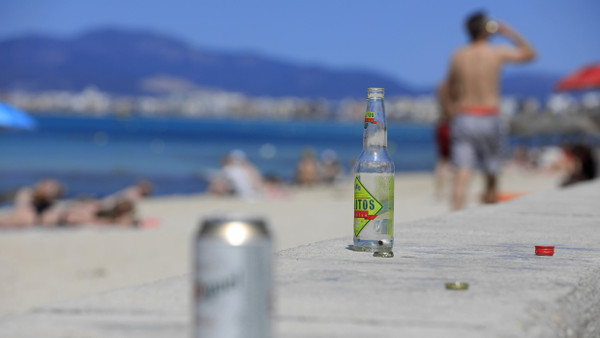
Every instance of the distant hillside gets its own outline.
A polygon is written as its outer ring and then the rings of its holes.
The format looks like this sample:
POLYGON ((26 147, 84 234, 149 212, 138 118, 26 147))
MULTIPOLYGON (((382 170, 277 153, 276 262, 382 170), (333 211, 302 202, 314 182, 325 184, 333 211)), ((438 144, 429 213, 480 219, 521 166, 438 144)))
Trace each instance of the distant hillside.
MULTIPOLYGON (((207 88, 219 89, 244 93, 250 96, 266 96, 279 97, 286 96, 337 99, 345 97, 362 98, 367 87, 384 87, 387 93, 398 95, 416 95, 433 93, 433 89, 417 89, 387 76, 368 71, 354 70, 343 71, 279 61, 255 54, 212 51, 194 47, 176 39, 149 32, 114 29, 94 30, 75 38, 65 39, 43 36, 29 36, 0 41, 0 89, 19 89, 31 91, 52 90, 80 90, 92 84, 103 91, 115 94, 151 94, 207 88)), ((524 97, 535 97, 543 99, 552 92, 552 86, 559 77, 551 74, 527 72, 525 68, 523 72, 513 72, 503 79, 503 94, 524 97)))
POLYGON ((94 85, 103 91, 118 94, 142 94, 207 87, 239 92, 252 96, 282 96, 338 98, 363 96, 368 86, 384 87, 389 93, 412 94, 411 88, 389 77, 366 71, 340 71, 276 61, 255 54, 215 52, 192 47, 176 39, 146 32, 112 29, 105 29, 90 32, 76 38, 66 39, 38 36, 31 36, 0 41, 0 89, 19 89, 32 91, 49 90, 80 90, 89 85, 94 85))
MULTIPOLYGON (((502 79, 502 95, 516 97, 523 99, 532 97, 542 101, 545 101, 550 94, 554 93, 554 85, 562 76, 557 74, 542 72, 528 71, 526 65, 522 71, 511 72, 510 74, 505 74, 502 79)), ((419 94, 433 95, 435 92, 435 88, 427 88, 416 92, 419 94)))
POLYGON ((563 76, 556 74, 541 72, 522 71, 522 72, 504 76, 503 81, 503 95, 510 96, 515 96, 523 98, 530 97, 534 97, 540 100, 546 100, 547 96, 554 92, 554 85, 563 76))

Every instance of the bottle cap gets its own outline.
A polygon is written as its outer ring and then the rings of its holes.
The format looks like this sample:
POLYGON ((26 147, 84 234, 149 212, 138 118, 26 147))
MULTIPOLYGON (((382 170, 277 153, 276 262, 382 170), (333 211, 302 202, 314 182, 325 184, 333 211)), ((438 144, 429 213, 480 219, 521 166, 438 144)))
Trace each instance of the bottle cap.
POLYGON ((469 284, 464 282, 455 281, 453 282, 449 282, 445 283, 445 285, 446 289, 451 290, 466 290, 469 288, 469 284))
POLYGON ((554 253, 554 246, 535 246, 535 254, 539 256, 539 255, 552 256, 554 253))
POLYGON ((390 258, 394 257, 394 255, 392 251, 375 251, 373 254, 374 257, 377 257, 390 258))

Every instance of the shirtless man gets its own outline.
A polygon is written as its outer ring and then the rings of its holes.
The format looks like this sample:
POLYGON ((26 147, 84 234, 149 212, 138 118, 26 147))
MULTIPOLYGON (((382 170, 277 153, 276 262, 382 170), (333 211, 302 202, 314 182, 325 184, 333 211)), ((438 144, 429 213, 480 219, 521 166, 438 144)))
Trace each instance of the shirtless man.
POLYGON ((478 164, 486 175, 486 188, 483 198, 484 203, 495 203, 497 199, 497 176, 500 170, 503 140, 503 128, 499 118, 500 88, 500 79, 502 66, 508 63, 523 63, 535 59, 536 52, 526 39, 505 23, 498 23, 489 20, 484 13, 476 13, 468 18, 466 26, 471 42, 457 50, 452 57, 448 76, 441 88, 443 100, 453 116, 451 126, 452 150, 452 160, 454 167, 454 177, 452 197, 452 208, 456 210, 464 208, 467 187, 472 168, 478 164), (488 39, 495 31, 511 40, 516 46, 507 46, 497 47, 490 44, 488 39))

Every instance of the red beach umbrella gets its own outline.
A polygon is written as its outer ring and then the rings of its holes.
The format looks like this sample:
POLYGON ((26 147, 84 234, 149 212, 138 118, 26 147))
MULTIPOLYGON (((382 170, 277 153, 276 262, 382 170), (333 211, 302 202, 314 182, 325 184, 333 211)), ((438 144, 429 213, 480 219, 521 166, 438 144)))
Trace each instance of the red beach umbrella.
POLYGON ((557 82, 556 87, 558 91, 580 90, 587 89, 600 88, 600 62, 584 67, 569 75, 557 82))

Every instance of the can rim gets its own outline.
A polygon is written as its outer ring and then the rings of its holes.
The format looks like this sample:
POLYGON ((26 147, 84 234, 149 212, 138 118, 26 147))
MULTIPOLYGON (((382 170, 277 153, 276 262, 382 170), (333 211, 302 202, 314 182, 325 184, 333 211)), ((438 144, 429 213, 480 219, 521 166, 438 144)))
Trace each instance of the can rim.
POLYGON ((245 236, 249 241, 252 238, 270 238, 271 237, 268 229, 267 222, 264 218, 256 214, 234 213, 224 213, 204 218, 200 223, 198 234, 199 237, 213 236, 220 237, 227 237, 225 236, 230 228, 236 228, 240 225, 246 225, 245 236))

